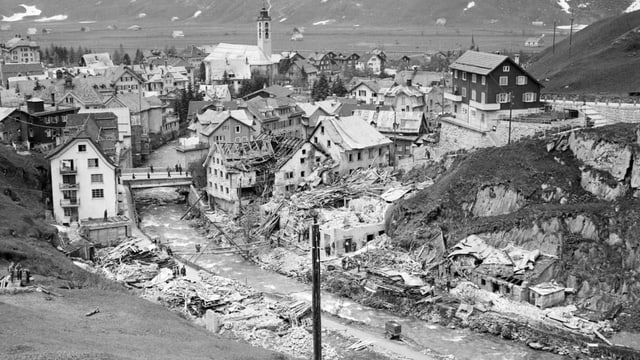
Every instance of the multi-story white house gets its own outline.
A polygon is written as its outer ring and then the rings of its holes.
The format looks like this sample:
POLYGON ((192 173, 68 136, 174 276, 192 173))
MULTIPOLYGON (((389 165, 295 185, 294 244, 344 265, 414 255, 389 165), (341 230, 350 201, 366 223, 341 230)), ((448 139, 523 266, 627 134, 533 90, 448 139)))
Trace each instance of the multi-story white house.
POLYGON ((24 40, 21 36, 17 36, 6 42, 5 47, 7 53, 6 62, 11 63, 39 63, 40 61, 39 45, 28 37, 24 40))
POLYGON ((56 222, 63 224, 70 224, 84 219, 112 217, 117 215, 117 189, 115 172, 116 168, 112 161, 86 131, 81 130, 78 134, 53 150, 47 157, 50 162, 51 171, 53 209, 56 222))

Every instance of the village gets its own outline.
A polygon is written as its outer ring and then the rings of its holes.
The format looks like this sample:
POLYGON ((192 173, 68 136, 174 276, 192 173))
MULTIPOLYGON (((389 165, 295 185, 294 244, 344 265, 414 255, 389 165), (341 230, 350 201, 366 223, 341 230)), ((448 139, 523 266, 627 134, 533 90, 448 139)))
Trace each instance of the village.
MULTIPOLYGON (((613 343, 614 315, 597 316, 578 307, 579 284, 555 277, 563 254, 553 242, 534 243, 487 236, 478 231, 455 237, 436 225, 402 240, 394 234, 400 220, 394 215, 405 203, 419 200, 465 153, 541 138, 560 163, 575 148, 576 132, 616 123, 585 102, 544 97, 541 82, 529 73, 523 53, 480 52, 472 39, 469 49, 416 56, 387 53, 378 47, 364 53, 273 51, 271 13, 264 7, 256 10, 256 44, 189 45, 182 51, 144 50, 134 58, 115 59, 108 53, 82 53, 78 66, 52 67, 44 63, 39 43, 19 34, 3 42, 0 69, 0 141, 18 154, 39 153, 49 162, 50 196, 43 199, 50 209, 46 220, 58 227, 57 248, 82 268, 125 284, 151 300, 189 317, 209 330, 298 358, 310 358, 312 306, 306 298, 279 299, 246 280, 224 273, 214 260, 223 255, 237 256, 255 268, 279 274, 303 284, 311 283, 313 225, 318 225, 322 287, 327 294, 378 310, 451 328, 467 328, 524 344, 530 349, 570 356, 638 356, 633 350, 613 343), (188 226, 198 239, 180 239, 149 223, 149 211, 165 209, 177 212, 172 226, 188 226)), ((493 186, 478 191, 477 199, 459 204, 467 217, 500 216, 521 208, 524 200, 507 188, 493 186)), ((397 346, 356 338, 348 351, 376 351, 396 359, 397 346)), ((0 288, 31 286, 29 272, 14 265, 0 280, 0 288)), ((403 334, 404 358, 420 358, 430 346, 403 334)), ((562 189, 542 185, 546 202, 564 204, 572 200, 562 189)), ((598 198, 619 198, 617 189, 601 191, 603 181, 591 187, 598 198)), ((325 345, 325 359, 342 358, 342 350, 325 345)), ((566 224, 577 233, 589 231, 584 219, 566 224)), ((544 37, 528 39, 526 46, 540 47, 544 37)), ((630 188, 640 187, 632 178, 630 188)))

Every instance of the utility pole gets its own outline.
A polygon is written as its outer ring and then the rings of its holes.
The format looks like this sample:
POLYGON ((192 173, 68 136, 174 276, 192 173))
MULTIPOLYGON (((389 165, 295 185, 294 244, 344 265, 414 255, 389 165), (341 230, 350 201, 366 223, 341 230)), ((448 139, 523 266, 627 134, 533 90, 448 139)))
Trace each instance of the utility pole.
POLYGON ((572 43, 572 38, 573 26, 574 20, 573 15, 570 20, 571 20, 570 27, 569 48, 569 58, 571 57, 572 43))
POLYGON ((556 36, 556 29, 557 25, 556 21, 554 21, 553 38, 553 40, 552 53, 555 54, 555 50, 556 36))
POLYGON ((511 142, 511 138, 512 120, 512 109, 513 103, 512 94, 513 93, 509 92, 509 100, 510 106, 509 119, 508 138, 508 144, 512 143, 511 142))
POLYGON ((313 348, 314 360, 322 360, 321 333, 321 317, 320 286, 320 237, 318 219, 318 215, 316 211, 313 211, 314 222, 312 226, 312 305, 313 327, 313 348))

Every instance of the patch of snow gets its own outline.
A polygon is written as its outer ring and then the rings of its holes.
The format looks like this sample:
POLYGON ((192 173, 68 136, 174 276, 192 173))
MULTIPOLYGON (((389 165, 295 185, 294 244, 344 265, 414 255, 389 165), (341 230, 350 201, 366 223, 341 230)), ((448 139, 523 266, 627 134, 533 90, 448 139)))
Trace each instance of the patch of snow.
POLYGON ((467 5, 467 7, 462 11, 466 11, 476 6, 476 5, 475 1, 470 1, 467 5))
POLYGON ((140 19, 145 18, 147 14, 145 13, 139 13, 137 17, 140 19))
POLYGON ((62 14, 58 14, 60 15, 56 15, 49 17, 40 18, 35 20, 35 22, 45 22, 58 21, 62 21, 67 20, 68 16, 69 15, 62 14))
POLYGON ((568 14, 571 14, 571 10, 570 12, 571 7, 568 2, 569 0, 557 0, 558 4, 563 10, 565 12, 568 14))
MULTIPOLYGON (((588 26, 589 25, 579 24, 574 24, 573 27, 573 31, 576 32, 582 30, 588 26)), ((557 29, 564 30, 571 30, 571 25, 560 25, 562 26, 557 26, 557 29)))
POLYGON ((171 19, 172 22, 178 21, 179 19, 179 17, 175 16, 174 15, 171 19))
POLYGON ((203 11, 199 10, 195 12, 193 16, 193 18, 195 18, 199 17, 202 13, 202 12, 203 11))
POLYGON ((281 23, 287 20, 286 16, 285 18, 283 18, 280 20, 278 21, 281 23))
POLYGON ((97 22, 93 20, 87 20, 85 21, 80 21, 77 23, 84 24, 92 24, 97 22))
POLYGON ((315 26, 320 25, 327 25, 327 24, 335 22, 336 21, 332 19, 328 19, 328 20, 319 21, 312 24, 313 25, 315 26))
POLYGON ((628 13, 640 10, 640 0, 636 0, 623 12, 628 13))
POLYGON ((8 17, 3 15, 2 20, 0 21, 10 22, 14 22, 22 20, 26 17, 31 16, 38 16, 43 12, 40 10, 35 6, 21 4, 20 6, 24 8, 26 12, 20 13, 14 13, 12 16, 8 17))

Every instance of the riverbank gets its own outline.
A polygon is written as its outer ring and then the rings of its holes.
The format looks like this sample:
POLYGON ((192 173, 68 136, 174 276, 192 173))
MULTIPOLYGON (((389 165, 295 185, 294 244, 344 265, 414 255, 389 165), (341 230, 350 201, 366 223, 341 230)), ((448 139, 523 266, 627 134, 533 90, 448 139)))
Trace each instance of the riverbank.
MULTIPOLYGON (((372 309, 345 298, 339 297, 324 291, 322 295, 322 310, 327 314, 335 314, 358 330, 361 326, 372 336, 383 336, 386 321, 396 321, 402 324, 403 333, 420 351, 422 359, 426 355, 433 357, 453 357, 457 359, 484 359, 488 360, 497 358, 516 359, 560 359, 556 355, 535 351, 523 345, 459 328, 451 329, 414 318, 405 318, 389 312, 372 309)), ((212 232, 208 234, 202 229, 194 228, 198 221, 179 221, 181 217, 187 209, 186 205, 170 204, 166 206, 147 206, 139 209, 141 217, 141 227, 153 237, 162 234, 163 240, 169 244, 175 253, 187 259, 195 260, 199 266, 222 276, 236 279, 261 291, 269 296, 286 297, 310 302, 311 296, 310 287, 292 278, 280 275, 247 262, 237 254, 218 254, 208 249, 197 255, 194 245, 198 243, 204 245, 216 238, 212 232)), ((393 340, 391 344, 405 346, 393 340)))

